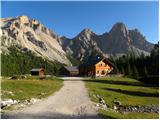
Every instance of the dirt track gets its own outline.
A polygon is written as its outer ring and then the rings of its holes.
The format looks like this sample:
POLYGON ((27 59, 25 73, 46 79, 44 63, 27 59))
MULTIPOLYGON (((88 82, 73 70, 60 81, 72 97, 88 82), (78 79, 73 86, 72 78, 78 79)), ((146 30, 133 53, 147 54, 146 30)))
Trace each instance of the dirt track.
POLYGON ((38 118, 45 118, 43 119, 52 118, 98 118, 97 111, 96 113, 96 108, 93 102, 91 102, 88 96, 87 90, 83 81, 79 80, 66 80, 65 82, 64 80, 64 85, 59 91, 45 99, 32 105, 25 108, 21 110, 12 112, 5 115, 2 115, 2 118, 33 118, 31 119, 38 118))

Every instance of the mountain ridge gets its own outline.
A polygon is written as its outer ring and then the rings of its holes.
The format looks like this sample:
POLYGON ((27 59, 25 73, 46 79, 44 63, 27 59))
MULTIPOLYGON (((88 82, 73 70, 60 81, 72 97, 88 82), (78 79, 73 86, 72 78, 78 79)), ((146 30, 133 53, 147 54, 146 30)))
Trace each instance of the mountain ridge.
POLYGON ((153 44, 147 41, 145 37, 140 33, 138 29, 128 29, 124 23, 120 22, 115 23, 109 32, 105 32, 99 35, 94 32, 89 28, 84 28, 81 32, 71 39, 64 36, 60 36, 51 30, 47 28, 41 23, 37 20, 31 19, 27 16, 19 16, 15 18, 3 18, 0 20, 1 24, 1 28, 0 35, 2 39, 2 47, 1 52, 3 53, 8 52, 7 47, 14 45, 21 47, 22 51, 29 50, 36 54, 34 55, 40 56, 43 58, 48 59, 52 61, 57 61, 63 64, 71 65, 71 63, 67 56, 70 56, 80 61, 82 61, 86 59, 93 54, 97 55, 97 54, 101 55, 105 57, 109 57, 110 55, 119 56, 124 55, 129 53, 133 53, 137 56, 143 53, 146 55, 149 55, 152 48, 153 48, 153 44))
POLYGON ((134 29, 128 30, 124 23, 120 22, 115 23, 109 32, 106 32, 100 35, 98 35, 95 33, 90 29, 86 28, 81 31, 78 35, 71 39, 67 39, 63 40, 68 42, 64 42, 63 46, 64 50, 66 50, 67 53, 74 53, 70 55, 74 56, 73 57, 82 60, 85 55, 89 54, 88 52, 90 48, 94 46, 93 50, 94 49, 100 53, 105 57, 112 55, 120 56, 125 54, 132 53, 136 54, 136 56, 138 56, 143 53, 148 56, 150 52, 153 47, 153 44, 147 41, 143 35, 136 29, 134 29), (81 54, 84 54, 84 56, 80 55, 81 54), (86 51, 87 53, 83 52, 86 51), (139 41, 140 43, 140 44, 138 43, 139 41), (83 57, 81 58, 80 56, 81 56, 83 57), (73 47, 76 46, 78 47, 73 47))

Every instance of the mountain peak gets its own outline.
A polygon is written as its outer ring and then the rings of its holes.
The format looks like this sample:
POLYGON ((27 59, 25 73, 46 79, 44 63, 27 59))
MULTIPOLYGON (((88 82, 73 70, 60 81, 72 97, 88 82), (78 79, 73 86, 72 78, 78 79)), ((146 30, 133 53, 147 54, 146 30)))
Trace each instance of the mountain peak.
POLYGON ((117 22, 117 23, 113 25, 112 30, 123 30, 121 31, 126 30, 127 30, 127 28, 124 23, 120 22, 117 22))
POLYGON ((23 15, 21 16, 16 17, 19 19, 21 23, 29 23, 29 20, 28 16, 23 15))
POLYGON ((84 34, 89 34, 94 33, 90 30, 92 29, 86 28, 82 30, 81 33, 84 34))
POLYGON ((120 36, 121 35, 125 36, 125 38, 128 34, 128 30, 124 23, 120 22, 116 22, 118 23, 114 24, 110 32, 111 34, 115 34, 120 36))
POLYGON ((115 26, 124 27, 126 25, 122 22, 118 22, 113 25, 115 26))
POLYGON ((91 35, 94 34, 91 30, 92 29, 86 28, 82 30, 76 37, 87 37, 85 38, 90 39, 91 35))

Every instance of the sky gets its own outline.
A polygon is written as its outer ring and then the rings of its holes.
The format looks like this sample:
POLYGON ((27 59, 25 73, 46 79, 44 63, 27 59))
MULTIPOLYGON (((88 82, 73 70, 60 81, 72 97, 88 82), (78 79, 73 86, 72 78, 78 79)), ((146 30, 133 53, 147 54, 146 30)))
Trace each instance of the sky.
POLYGON ((158 1, 140 1, 142 2, 134 1, 127 1, 123 2, 118 1, 110 2, 112 1, 95 2, 97 1, 91 2, 84 1, 74 2, 67 2, 63 1, 59 2, 49 1, 28 1, 24 2, 20 1, 3 1, 1 4, 1 18, 11 17, 15 17, 23 15, 27 15, 30 19, 36 19, 59 35, 65 36, 69 38, 73 38, 85 28, 90 28, 94 32, 99 35, 110 31, 113 25, 117 22, 122 22, 126 25, 128 29, 133 29, 137 28, 146 38, 149 41, 153 43, 157 43, 159 39, 158 33, 159 23, 158 12, 159 10, 158 1))

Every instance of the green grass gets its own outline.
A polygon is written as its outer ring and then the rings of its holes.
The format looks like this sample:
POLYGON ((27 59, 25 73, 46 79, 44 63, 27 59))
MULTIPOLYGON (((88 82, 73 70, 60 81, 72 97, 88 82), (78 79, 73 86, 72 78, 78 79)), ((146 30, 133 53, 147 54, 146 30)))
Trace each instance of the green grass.
MULTIPOLYGON (((117 98, 120 102, 121 100, 122 105, 151 105, 149 104, 157 105, 158 107, 159 101, 159 96, 158 98, 159 93, 159 89, 158 87, 146 85, 134 79, 129 78, 125 77, 113 77, 109 78, 102 78, 91 80, 93 79, 87 80, 85 80, 86 82, 87 87, 89 91, 89 96, 90 96, 92 101, 97 102, 99 100, 92 96, 97 94, 105 100, 106 104, 110 106, 111 107, 113 106, 113 102, 114 98, 117 98)), ((107 118, 158 118, 158 114, 154 113, 135 113, 123 114, 108 110, 109 111, 99 110, 99 114, 107 118)))
POLYGON ((41 80, 39 77, 27 77, 26 79, 14 80, 8 80, 7 78, 3 77, 2 78, 1 83, 1 87, 2 97, 1 95, 2 100, 4 99, 8 99, 10 98, 16 100, 23 100, 33 98, 38 98, 38 99, 46 97, 50 95, 62 87, 63 83, 63 81, 54 77, 52 77, 44 79, 41 80), (8 94, 7 90, 13 92, 13 95, 8 94))
POLYGON ((99 110, 99 115, 103 118, 118 119, 158 119, 158 114, 156 113, 134 113, 124 114, 112 111, 112 110, 105 111, 103 110, 99 110))

